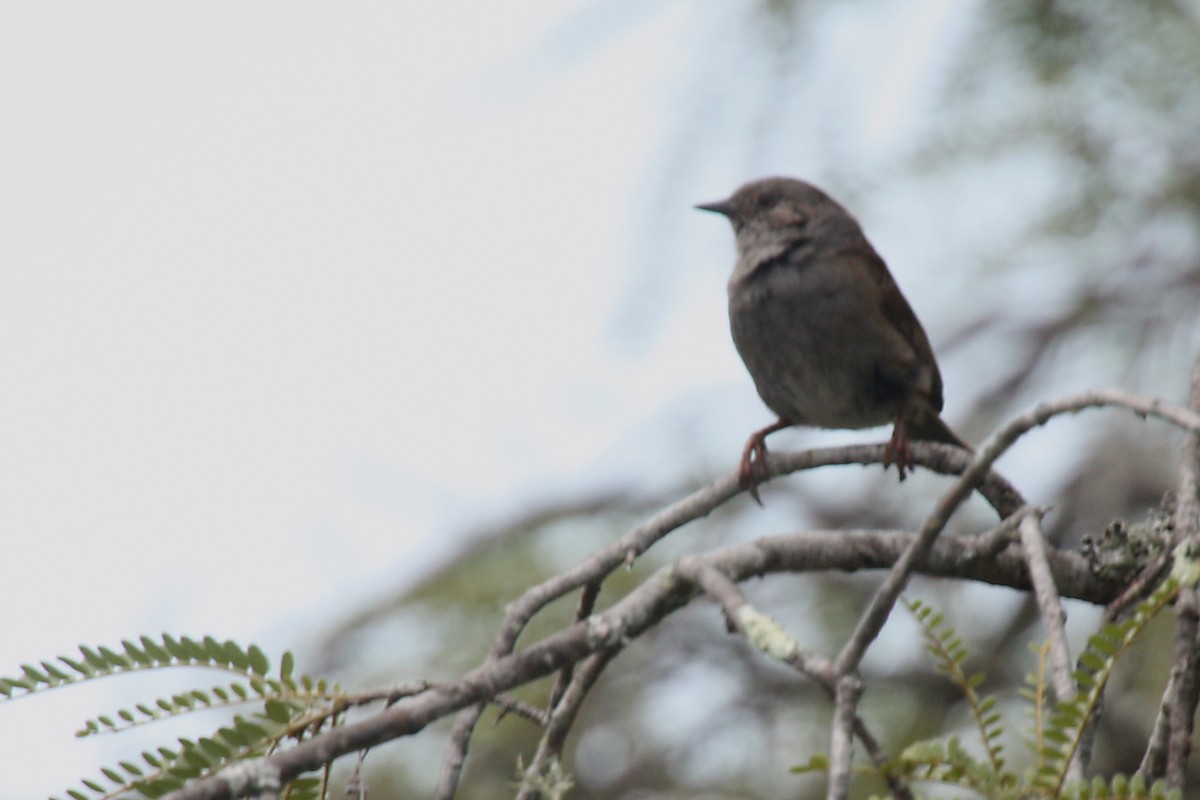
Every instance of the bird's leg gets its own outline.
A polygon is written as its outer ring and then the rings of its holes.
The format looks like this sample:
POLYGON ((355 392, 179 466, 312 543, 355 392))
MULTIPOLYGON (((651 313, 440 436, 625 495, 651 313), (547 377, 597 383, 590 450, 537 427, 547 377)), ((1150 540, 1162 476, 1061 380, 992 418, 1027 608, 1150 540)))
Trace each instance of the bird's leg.
POLYGON ((883 459, 883 465, 886 470, 892 463, 896 464, 900 481, 905 479, 907 472, 912 466, 911 454, 908 445, 906 432, 905 417, 901 414, 896 420, 891 438, 885 447, 883 459))
POLYGON ((751 497, 761 506, 762 502, 757 491, 758 486, 768 478, 768 471, 766 462, 767 450, 765 439, 767 435, 791 426, 790 422, 780 419, 771 425, 757 431, 750 436, 743 451, 739 469, 739 482, 741 487, 747 490, 751 497))

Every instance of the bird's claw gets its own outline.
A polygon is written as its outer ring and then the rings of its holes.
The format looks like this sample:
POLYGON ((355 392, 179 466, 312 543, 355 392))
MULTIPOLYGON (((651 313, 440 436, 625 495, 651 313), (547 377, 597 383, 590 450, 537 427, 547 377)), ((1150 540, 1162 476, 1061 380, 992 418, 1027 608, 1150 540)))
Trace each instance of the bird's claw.
POLYGON ((739 469, 739 486, 746 491, 759 506, 763 505, 758 492, 758 486, 767 480, 769 475, 766 459, 767 455, 767 450, 764 433, 760 431, 751 436, 744 449, 739 469))
POLYGON ((900 416, 895 423, 892 436, 885 446, 882 462, 885 470, 894 463, 896 465, 900 481, 904 481, 913 464, 911 453, 909 448, 905 429, 904 418, 900 416))

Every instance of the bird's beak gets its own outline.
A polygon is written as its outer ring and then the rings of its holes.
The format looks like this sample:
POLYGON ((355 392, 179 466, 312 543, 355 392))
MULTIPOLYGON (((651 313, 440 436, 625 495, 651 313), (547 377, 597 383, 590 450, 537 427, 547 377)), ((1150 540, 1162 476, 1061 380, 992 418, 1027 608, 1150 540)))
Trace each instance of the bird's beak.
POLYGON ((697 209, 717 213, 727 217, 731 217, 733 209, 729 201, 725 200, 709 203, 699 204, 694 207, 697 209))

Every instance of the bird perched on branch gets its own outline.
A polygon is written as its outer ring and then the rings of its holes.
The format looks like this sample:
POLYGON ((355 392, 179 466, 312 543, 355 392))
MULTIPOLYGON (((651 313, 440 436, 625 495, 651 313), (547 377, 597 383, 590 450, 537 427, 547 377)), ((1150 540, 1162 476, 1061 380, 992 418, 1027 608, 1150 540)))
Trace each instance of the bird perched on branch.
POLYGON ((765 437, 771 433, 795 425, 855 430, 894 422, 893 434, 885 450, 884 465, 896 464, 902 481, 910 464, 909 439, 943 442, 970 449, 938 416, 943 406, 943 384, 928 338, 881 257, 868 242, 855 218, 820 189, 803 181, 775 177, 747 183, 726 200, 696 206, 728 217, 736 234, 737 260, 727 288, 732 337, 764 403, 779 417, 777 422, 752 434, 744 449, 739 471, 742 486, 760 503, 756 487, 767 478, 765 437))

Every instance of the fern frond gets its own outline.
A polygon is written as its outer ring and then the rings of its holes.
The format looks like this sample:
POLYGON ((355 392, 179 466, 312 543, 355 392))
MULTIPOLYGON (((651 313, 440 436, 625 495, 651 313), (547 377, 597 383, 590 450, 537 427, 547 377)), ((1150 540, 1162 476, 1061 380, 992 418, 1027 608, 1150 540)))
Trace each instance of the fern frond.
POLYGON ((1073 798, 1077 800, 1182 800, 1182 790, 1168 790, 1165 781, 1160 780, 1147 787, 1143 778, 1139 775, 1129 778, 1120 774, 1107 781, 1098 776, 1087 782, 1074 783, 1066 785, 1061 796, 1073 798))
MULTIPOLYGON (((1033 786, 1059 796, 1064 788, 1068 766, 1080 747, 1087 726, 1094 715, 1117 659, 1151 620, 1176 597, 1182 585, 1196 583, 1198 569, 1181 544, 1174 554, 1176 561, 1169 576, 1147 597, 1136 605, 1131 615, 1122 621, 1106 624, 1090 638, 1079 660, 1080 667, 1072 674, 1080 691, 1074 700, 1057 702, 1039 737, 1038 764, 1033 780, 1033 786)), ((1127 794, 1128 786, 1118 791, 1115 777, 1111 788, 1115 797, 1143 797, 1144 793, 1127 794)))
POLYGON ((904 599, 904 603, 920 624, 926 640, 926 649, 938 660, 939 668, 963 693, 989 761, 992 773, 998 777, 1006 775, 1005 780, 1015 782, 1017 777, 1004 772, 1003 744, 998 741, 1003 733, 1000 714, 995 709, 996 701, 993 695, 980 695, 976 690, 985 678, 983 672, 968 676, 963 670, 962 665, 968 654, 967 648, 949 626, 945 625, 943 616, 921 601, 904 599))
POLYGON ((235 761, 263 754, 276 745, 286 736, 286 727, 256 713, 251 720, 238 716, 233 719, 231 725, 220 728, 210 736, 194 740, 179 738, 179 748, 158 747, 154 752, 146 751, 141 754, 139 763, 125 759, 114 766, 101 768, 99 777, 81 779, 81 788, 68 789, 65 794, 73 800, 109 800, 135 791, 146 797, 155 798, 180 787, 188 780, 217 770, 235 761))
POLYGON ((154 722, 198 711, 218 709, 230 709, 248 704, 275 700, 298 702, 309 708, 316 706, 327 707, 336 703, 342 695, 336 684, 331 687, 324 679, 314 680, 305 675, 301 686, 290 690, 280 681, 266 678, 253 680, 246 683, 236 682, 221 686, 214 686, 208 691, 197 689, 167 697, 157 698, 150 703, 139 703, 131 708, 120 709, 113 714, 103 715, 87 720, 82 728, 74 734, 80 738, 100 734, 117 733, 154 722))
MULTIPOLYGON (((106 800, 136 793, 154 799, 182 786, 188 779, 212 773, 235 761, 264 754, 277 748, 288 738, 302 738, 338 721, 348 701, 334 682, 295 673, 294 655, 284 652, 277 675, 272 676, 270 661, 256 644, 245 648, 233 641, 221 642, 208 635, 199 640, 164 634, 158 640, 143 636, 137 641, 123 640, 118 647, 80 645, 78 657, 61 656, 54 660, 21 665, 19 675, 0 678, 0 702, 116 674, 181 667, 216 669, 234 675, 238 680, 206 690, 195 689, 133 706, 88 720, 76 736, 115 732, 195 711, 232 708, 245 703, 261 703, 261 710, 239 717, 198 740, 179 739, 177 748, 162 747, 141 753, 140 760, 124 760, 101 769, 99 775, 81 780, 80 786, 65 791, 71 800, 106 800)), ((306 780, 289 785, 285 797, 304 800, 322 795, 325 786, 306 780)))
POLYGON ((1008 796, 1017 784, 1017 777, 1012 774, 995 770, 989 762, 976 759, 964 748, 955 736, 944 740, 933 739, 917 742, 907 747, 896 760, 888 763, 886 767, 895 774, 911 781, 931 781, 966 789, 984 796, 997 798, 1008 796))
POLYGON ((1029 701, 1031 705, 1029 712, 1033 719, 1032 741, 1026 740, 1027 744, 1036 757, 1034 768, 1039 770, 1043 765, 1043 758, 1048 700, 1049 641, 1040 644, 1030 643, 1028 648, 1037 655, 1037 672, 1025 675, 1026 686, 1019 690, 1019 695, 1029 701))
POLYGON ((231 641, 222 643, 209 636, 198 642, 187 637, 177 639, 165 633, 158 642, 143 635, 137 643, 122 639, 119 650, 105 646, 78 646, 80 657, 60 656, 54 660, 20 666, 21 674, 16 677, 0 677, 0 702, 111 675, 169 667, 194 667, 213 668, 233 672, 247 679, 265 678, 270 668, 269 659, 255 644, 246 649, 231 641))

